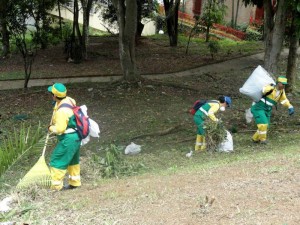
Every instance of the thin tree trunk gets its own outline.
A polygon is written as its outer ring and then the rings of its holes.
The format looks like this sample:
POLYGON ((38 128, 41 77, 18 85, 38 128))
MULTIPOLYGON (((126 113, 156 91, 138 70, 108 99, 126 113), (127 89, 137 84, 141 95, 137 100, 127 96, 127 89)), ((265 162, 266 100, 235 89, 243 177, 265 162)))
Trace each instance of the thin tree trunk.
POLYGON ((264 39, 265 49, 264 62, 265 62, 269 59, 270 55, 270 51, 272 46, 271 43, 272 45, 271 39, 272 41, 272 34, 274 25, 273 16, 272 5, 271 1, 263 1, 264 13, 264 39))
POLYGON ((237 21, 239 10, 239 6, 240 0, 237 0, 237 4, 235 16, 234 24, 234 28, 238 27, 237 26, 237 21))
POLYGON ((295 83, 296 78, 297 60, 297 50, 299 46, 299 35, 297 32, 297 25, 295 19, 297 15, 297 11, 293 11, 292 24, 291 22, 290 36, 289 34, 290 39, 289 48, 289 52, 287 66, 287 70, 286 75, 289 81, 286 90, 287 92, 291 92, 293 91, 293 87, 295 83))
POLYGON ((234 26, 234 0, 232 0, 232 13, 231 17, 232 15, 231 24, 232 29, 234 26))
POLYGON ((142 19, 142 3, 141 1, 137 1, 137 26, 136 39, 140 38, 141 37, 144 26, 141 21, 142 19))
POLYGON ((5 15, 1 13, 0 18, 0 24, 2 36, 2 43, 3 47, 2 52, 2 56, 5 57, 9 54, 10 50, 9 37, 9 33, 7 27, 7 23, 5 19, 5 15))
POLYGON ((168 1, 170 0, 164 0, 164 5, 166 17, 167 29, 168 34, 169 38, 170 46, 177 46, 178 42, 178 12, 180 0, 174 0, 168 1))
POLYGON ((269 38, 269 43, 266 50, 264 65, 266 69, 272 73, 277 73, 278 68, 277 67, 281 52, 284 38, 284 34, 286 21, 286 11, 285 0, 280 0, 279 2, 278 0, 278 5, 276 10, 275 19, 274 25, 269 38))
POLYGON ((60 6, 60 2, 61 1, 57 0, 58 10, 59 16, 59 20, 60 34, 60 38, 64 37, 63 36, 62 23, 61 11, 60 6))

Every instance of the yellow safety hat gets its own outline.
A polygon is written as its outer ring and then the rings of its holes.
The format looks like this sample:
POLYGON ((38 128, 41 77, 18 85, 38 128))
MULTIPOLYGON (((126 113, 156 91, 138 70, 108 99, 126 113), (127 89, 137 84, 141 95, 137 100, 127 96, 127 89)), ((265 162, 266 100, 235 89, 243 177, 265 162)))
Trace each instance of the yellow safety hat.
POLYGON ((277 78, 277 82, 279 82, 285 85, 289 83, 287 83, 287 78, 284 76, 280 76, 277 78))
POLYGON ((66 97, 67 91, 66 87, 61 83, 57 83, 53 84, 54 85, 48 87, 48 91, 52 93, 54 95, 59 98, 63 98, 66 97))

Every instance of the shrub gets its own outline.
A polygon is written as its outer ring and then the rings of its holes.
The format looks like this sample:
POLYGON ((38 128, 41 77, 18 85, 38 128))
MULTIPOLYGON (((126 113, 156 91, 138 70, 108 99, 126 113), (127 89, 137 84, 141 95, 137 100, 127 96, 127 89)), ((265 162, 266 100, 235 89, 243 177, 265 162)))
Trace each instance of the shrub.
POLYGON ((219 49, 220 51, 220 46, 218 42, 216 41, 211 41, 208 43, 208 47, 212 58, 213 59, 215 54, 218 53, 219 49))
POLYGON ((246 31, 246 40, 251 41, 259 41, 263 39, 263 37, 262 33, 259 32, 248 27, 246 31))
POLYGON ((217 29, 218 29, 225 32, 233 35, 239 38, 240 39, 244 40, 246 36, 246 33, 242 32, 243 31, 236 30, 230 27, 221 25, 219 24, 213 24, 214 28, 217 29))

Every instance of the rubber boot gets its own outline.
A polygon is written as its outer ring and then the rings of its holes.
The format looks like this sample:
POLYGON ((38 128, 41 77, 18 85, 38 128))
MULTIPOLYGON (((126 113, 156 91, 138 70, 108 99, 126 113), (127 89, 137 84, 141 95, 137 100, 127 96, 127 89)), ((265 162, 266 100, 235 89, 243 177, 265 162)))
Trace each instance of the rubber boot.
POLYGON ((51 187, 49 187, 53 190, 58 190, 58 191, 62 189, 63 187, 63 180, 65 176, 66 172, 66 170, 59 169, 52 167, 50 167, 51 177, 52 181, 51 182, 51 187))
POLYGON ((67 171, 68 169, 69 177, 69 182, 68 180, 69 185, 74 186, 72 187, 77 187, 81 186, 80 173, 80 165, 78 164, 74 165, 72 165, 68 166, 67 171))
POLYGON ((201 151, 205 150, 205 137, 202 135, 197 134, 195 147, 195 151, 201 151))

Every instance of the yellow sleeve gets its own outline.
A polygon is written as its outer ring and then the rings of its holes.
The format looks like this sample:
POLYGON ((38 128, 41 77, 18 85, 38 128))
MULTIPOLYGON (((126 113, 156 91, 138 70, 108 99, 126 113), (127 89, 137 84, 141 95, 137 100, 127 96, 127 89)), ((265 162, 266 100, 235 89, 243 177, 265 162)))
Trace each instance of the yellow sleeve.
POLYGON ((49 132, 50 131, 54 133, 59 135, 64 133, 67 127, 70 115, 72 114, 72 110, 68 108, 61 108, 54 114, 53 123, 49 128, 49 132))
POLYGON ((292 108, 293 107, 287 98, 284 89, 283 92, 280 97, 279 100, 280 103, 284 106, 288 108, 292 108))
POLYGON ((209 103, 211 107, 208 112, 208 115, 211 120, 217 122, 218 120, 215 115, 215 113, 219 110, 220 106, 218 103, 209 103))
POLYGON ((272 90, 274 90, 275 87, 272 85, 267 85, 263 87, 262 92, 263 95, 272 90))

